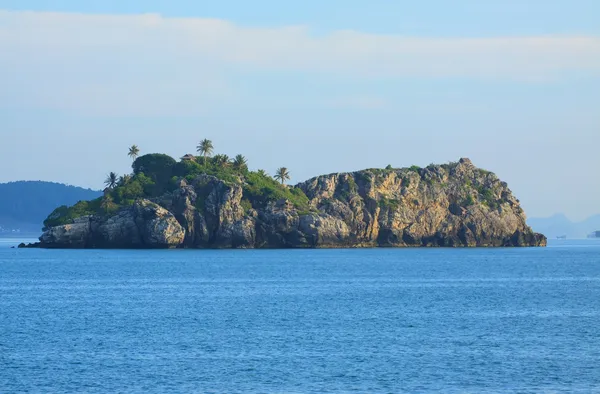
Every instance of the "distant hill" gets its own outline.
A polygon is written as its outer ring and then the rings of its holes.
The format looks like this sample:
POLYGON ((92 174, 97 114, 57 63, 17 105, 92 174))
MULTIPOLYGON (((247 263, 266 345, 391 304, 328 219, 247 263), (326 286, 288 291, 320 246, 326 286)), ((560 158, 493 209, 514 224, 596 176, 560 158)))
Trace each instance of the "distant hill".
POLYGON ((17 229, 39 232, 47 215, 60 205, 72 205, 81 200, 87 200, 94 199, 102 195, 102 192, 57 183, 38 181, 20 181, 0 184, 0 233, 17 229))
POLYGON ((534 231, 542 233, 549 238, 555 238, 561 236, 565 236, 568 238, 584 238, 593 231, 600 230, 600 215, 596 215, 579 222, 573 222, 564 215, 562 214, 557 214, 547 218, 532 218, 527 221, 534 231))

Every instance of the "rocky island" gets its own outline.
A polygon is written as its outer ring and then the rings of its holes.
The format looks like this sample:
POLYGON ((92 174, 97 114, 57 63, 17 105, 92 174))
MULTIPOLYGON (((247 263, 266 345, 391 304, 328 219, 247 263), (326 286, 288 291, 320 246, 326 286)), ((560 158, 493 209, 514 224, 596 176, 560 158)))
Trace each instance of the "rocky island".
POLYGON ((133 174, 112 180, 103 197, 92 201, 83 201, 71 207, 59 207, 46 218, 44 232, 36 246, 47 248, 343 248, 366 247, 477 247, 546 246, 546 237, 533 232, 527 225, 524 211, 508 187, 491 172, 475 167, 468 158, 454 163, 397 169, 391 167, 318 176, 291 187, 285 185, 286 174, 278 182, 263 171, 249 171, 244 158, 239 155, 232 161, 224 155, 197 157, 186 155, 179 162, 166 155, 152 154, 136 158, 133 164, 133 174))

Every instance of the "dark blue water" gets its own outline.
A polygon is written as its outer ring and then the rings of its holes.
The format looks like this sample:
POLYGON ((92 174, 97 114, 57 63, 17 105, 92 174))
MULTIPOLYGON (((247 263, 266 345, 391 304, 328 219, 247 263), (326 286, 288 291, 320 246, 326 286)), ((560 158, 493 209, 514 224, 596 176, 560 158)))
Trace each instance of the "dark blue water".
POLYGON ((59 251, 10 249, 0 241, 0 392, 371 392, 600 392, 600 242, 582 241, 578 243, 555 243, 547 249, 420 249, 248 251, 59 251))

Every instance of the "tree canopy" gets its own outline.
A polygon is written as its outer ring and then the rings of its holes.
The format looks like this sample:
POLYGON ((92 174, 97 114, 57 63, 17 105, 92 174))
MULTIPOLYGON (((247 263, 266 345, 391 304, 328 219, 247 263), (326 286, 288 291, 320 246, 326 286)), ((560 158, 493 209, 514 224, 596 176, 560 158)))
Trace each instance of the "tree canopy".
POLYGON ((237 155, 236 155, 233 161, 233 166, 238 169, 247 169, 247 160, 243 155, 239 154, 237 155))
POLYGON ((110 172, 104 182, 106 187, 112 189, 117 185, 119 177, 118 176, 115 172, 110 172))
POLYGON ((275 179, 280 181, 282 183, 280 184, 285 184, 286 181, 290 179, 290 174, 287 168, 285 167, 281 167, 276 170, 276 172, 274 176, 275 179))
POLYGON ((133 171, 135 175, 143 173, 148 176, 157 184, 162 185, 168 182, 172 176, 173 168, 177 163, 175 159, 165 154, 160 154, 157 153, 151 154, 144 155, 135 160, 133 164, 133 171))
MULTIPOLYGON (((202 140, 197 150, 204 156, 200 161, 188 154, 178 161, 165 154, 147 154, 136 158, 132 165, 134 174, 119 177, 114 173, 110 173, 106 180, 108 188, 104 197, 96 200, 81 202, 70 208, 60 206, 45 221, 45 226, 54 226, 67 223, 74 218, 85 215, 104 215, 134 203, 137 198, 157 198, 178 188, 181 180, 185 180, 190 184, 194 185, 200 174, 211 175, 229 184, 236 184, 242 187, 243 193, 242 205, 246 210, 263 207, 270 202, 282 199, 287 199, 298 208, 304 210, 308 210, 308 199, 301 189, 284 186, 285 181, 290 179, 289 172, 285 167, 278 169, 275 178, 280 180, 280 184, 263 170, 249 172, 246 158, 239 153, 232 159, 225 154, 218 154, 211 158, 213 148, 211 140, 202 140)), ((204 201, 210 191, 200 187, 196 190, 199 201, 204 201)))
POLYGON ((134 160, 134 161, 139 157, 140 151, 139 147, 136 145, 132 145, 129 149, 128 156, 134 160))
POLYGON ((207 139, 203 139, 198 145, 197 148, 197 152, 201 154, 204 157, 205 165, 207 157, 211 156, 213 152, 214 148, 212 141, 207 139))

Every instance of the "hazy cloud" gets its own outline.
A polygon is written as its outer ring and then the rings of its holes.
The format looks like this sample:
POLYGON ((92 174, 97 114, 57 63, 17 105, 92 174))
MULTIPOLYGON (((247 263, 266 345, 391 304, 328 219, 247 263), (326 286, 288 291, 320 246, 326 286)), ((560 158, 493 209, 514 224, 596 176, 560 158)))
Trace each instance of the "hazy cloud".
POLYGON ((239 26, 224 20, 192 18, 166 18, 155 14, 123 16, 57 13, 0 11, 0 41, 3 46, 36 49, 57 54, 77 56, 77 50, 111 52, 115 55, 152 52, 159 55, 174 56, 189 56, 191 61, 207 57, 222 62, 263 67, 321 71, 333 71, 364 75, 407 76, 461 76, 516 77, 582 69, 600 71, 600 37, 579 36, 569 37, 555 36, 541 37, 477 38, 427 38, 377 35, 354 31, 337 31, 325 36, 312 36, 308 27, 254 28, 239 26))
MULTIPOLYGON (((94 15, 67 13, 0 11, 0 68, 4 90, 0 95, 3 105, 48 107, 102 114, 142 114, 149 113, 186 114, 208 111, 236 99, 238 93, 228 77, 237 73, 280 71, 341 75, 353 78, 455 77, 530 80, 555 79, 568 72, 600 73, 600 37, 588 36, 509 37, 487 38, 429 38, 376 35, 355 31, 335 31, 319 37, 303 26, 264 28, 244 27, 224 20, 193 18, 166 18, 159 15, 94 15)), ((332 101, 330 105, 369 108, 384 106, 384 102, 376 98, 350 97, 332 101)))

